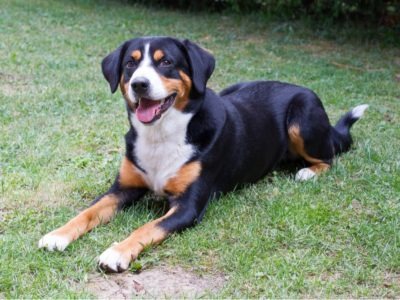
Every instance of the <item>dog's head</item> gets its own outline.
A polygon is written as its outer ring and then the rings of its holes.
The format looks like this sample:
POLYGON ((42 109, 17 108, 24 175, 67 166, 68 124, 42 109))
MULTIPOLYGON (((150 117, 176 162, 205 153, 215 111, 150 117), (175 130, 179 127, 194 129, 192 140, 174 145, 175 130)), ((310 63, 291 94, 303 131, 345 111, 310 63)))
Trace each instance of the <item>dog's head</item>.
POLYGON ((171 107, 183 111, 187 108, 190 101, 196 101, 205 93, 206 84, 214 69, 215 61, 212 55, 197 45, 187 40, 182 41, 167 37, 145 37, 127 41, 102 60, 102 71, 112 90, 113 94, 119 85, 130 110, 135 113, 139 121, 145 124, 152 124, 166 114, 171 107))

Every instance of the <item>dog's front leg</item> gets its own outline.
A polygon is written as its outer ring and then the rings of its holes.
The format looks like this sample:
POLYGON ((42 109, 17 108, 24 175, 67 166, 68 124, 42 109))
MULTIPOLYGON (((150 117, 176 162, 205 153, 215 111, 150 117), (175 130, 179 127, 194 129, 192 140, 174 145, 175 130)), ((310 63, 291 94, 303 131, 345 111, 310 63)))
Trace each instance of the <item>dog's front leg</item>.
POLYGON ((122 161, 121 168, 115 181, 107 193, 99 197, 92 203, 90 207, 83 211, 63 226, 47 234, 40 239, 39 244, 39 248, 44 248, 51 251, 56 250, 62 251, 73 241, 100 224, 104 224, 110 221, 120 209, 141 198, 147 191, 145 183, 136 168, 130 160, 125 157, 122 161))
POLYGON ((145 193, 145 189, 132 189, 121 191, 109 192, 93 202, 91 206, 80 213, 75 217, 61 227, 47 234, 40 239, 39 244, 39 248, 44 248, 50 251, 56 250, 63 251, 70 243, 100 224, 108 223, 123 206, 127 201, 131 201, 140 198, 145 193))
POLYGON ((121 242, 114 245, 101 254, 99 258, 99 265, 103 270, 111 272, 121 272, 127 269, 131 261, 136 259, 146 246, 162 243, 169 235, 177 231, 180 231, 195 224, 201 217, 208 200, 210 196, 210 192, 198 182, 188 188, 186 192, 180 196, 176 197, 170 197, 170 208, 165 215, 138 228, 126 239, 121 242))

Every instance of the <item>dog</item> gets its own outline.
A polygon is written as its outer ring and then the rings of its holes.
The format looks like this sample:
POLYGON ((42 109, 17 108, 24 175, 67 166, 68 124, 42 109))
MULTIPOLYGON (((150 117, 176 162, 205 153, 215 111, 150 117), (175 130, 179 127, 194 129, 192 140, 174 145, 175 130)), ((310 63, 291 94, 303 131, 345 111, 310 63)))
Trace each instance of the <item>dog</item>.
POLYGON ((218 94, 205 86, 214 69, 215 61, 213 55, 193 42, 169 37, 143 37, 126 41, 102 60, 102 72, 113 94, 119 86, 125 100, 130 126, 125 138, 126 150, 116 179, 107 192, 95 200, 89 207, 63 226, 43 236, 38 243, 40 248, 63 251, 70 243, 100 224, 108 223, 118 211, 136 202, 149 191, 168 198, 169 208, 165 215, 134 230, 130 236, 121 242, 114 244, 99 256, 98 263, 101 269, 110 272, 123 272, 147 246, 160 243, 171 234, 192 226, 201 221, 210 200, 247 183, 254 183, 283 162, 295 159, 307 164, 294 176, 298 180, 307 180, 329 169, 335 155, 349 150, 352 143, 350 128, 363 114, 368 105, 359 105, 344 115, 335 126, 331 126, 328 117, 320 100, 314 92, 306 88, 276 81, 260 81, 239 83, 225 89, 218 94))

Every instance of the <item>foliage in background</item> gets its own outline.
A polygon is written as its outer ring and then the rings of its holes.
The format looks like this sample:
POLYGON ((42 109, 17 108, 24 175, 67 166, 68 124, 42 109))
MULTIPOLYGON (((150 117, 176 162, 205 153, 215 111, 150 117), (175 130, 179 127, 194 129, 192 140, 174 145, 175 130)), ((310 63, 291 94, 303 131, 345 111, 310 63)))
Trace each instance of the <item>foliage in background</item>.
POLYGON ((332 22, 337 21, 352 20, 364 22, 373 25, 377 24, 392 27, 400 27, 400 2, 393 0, 207 0, 201 1, 179 0, 138 0, 132 2, 150 3, 158 5, 165 5, 172 8, 188 9, 193 10, 204 10, 217 12, 226 11, 232 11, 238 13, 243 13, 260 12, 269 17, 296 19, 307 16, 318 21, 327 20, 332 22))

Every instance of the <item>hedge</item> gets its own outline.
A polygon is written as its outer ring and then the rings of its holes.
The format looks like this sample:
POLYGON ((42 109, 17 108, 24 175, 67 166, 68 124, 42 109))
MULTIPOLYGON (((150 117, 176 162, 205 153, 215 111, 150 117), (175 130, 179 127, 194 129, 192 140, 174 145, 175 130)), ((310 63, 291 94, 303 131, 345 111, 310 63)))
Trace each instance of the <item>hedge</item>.
POLYGON ((376 24, 394 27, 400 24, 400 0, 299 0, 205 0, 201 1, 179 0, 139 0, 138 2, 147 3, 175 8, 193 10, 203 10, 216 12, 229 11, 239 13, 243 13, 260 12, 265 15, 270 17, 290 19, 296 19, 307 16, 317 20, 341 21, 346 20, 367 22, 372 25, 376 24))

